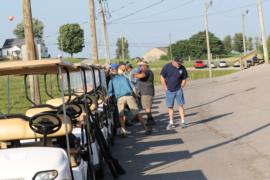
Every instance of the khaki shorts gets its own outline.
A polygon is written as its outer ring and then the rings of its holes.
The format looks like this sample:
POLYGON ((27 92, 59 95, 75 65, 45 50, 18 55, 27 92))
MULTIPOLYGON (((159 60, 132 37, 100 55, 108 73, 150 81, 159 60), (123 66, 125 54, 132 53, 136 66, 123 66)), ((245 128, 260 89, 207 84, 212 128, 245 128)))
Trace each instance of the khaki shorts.
POLYGON ((132 96, 123 96, 119 98, 117 102, 118 109, 119 113, 120 116, 124 116, 124 111, 126 106, 128 106, 130 109, 134 116, 138 114, 139 110, 138 111, 138 106, 134 97, 132 96))
POLYGON ((141 98, 141 102, 143 109, 151 109, 152 107, 153 96, 147 95, 142 95, 141 98))

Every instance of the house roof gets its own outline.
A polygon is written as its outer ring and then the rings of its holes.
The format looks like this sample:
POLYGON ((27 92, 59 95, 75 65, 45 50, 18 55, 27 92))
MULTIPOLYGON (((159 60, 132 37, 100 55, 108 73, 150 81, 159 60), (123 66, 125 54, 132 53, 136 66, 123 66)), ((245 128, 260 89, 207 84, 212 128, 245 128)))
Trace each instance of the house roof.
MULTIPOLYGON (((10 48, 14 46, 18 46, 20 47, 25 44, 25 39, 14 38, 12 39, 6 39, 2 48, 3 49, 5 49, 10 48)), ((35 42, 36 41, 40 38, 35 38, 35 42)))
POLYGON ((21 46, 25 44, 25 40, 23 39, 6 39, 6 41, 5 41, 3 46, 2 49, 5 49, 10 48, 14 46, 21 46))

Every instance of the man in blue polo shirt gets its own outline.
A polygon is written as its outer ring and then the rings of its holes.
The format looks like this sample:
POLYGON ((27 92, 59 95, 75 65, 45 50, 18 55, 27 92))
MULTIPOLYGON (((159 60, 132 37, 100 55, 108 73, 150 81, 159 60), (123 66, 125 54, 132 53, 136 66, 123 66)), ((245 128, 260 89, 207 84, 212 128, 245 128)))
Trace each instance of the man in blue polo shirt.
POLYGON ((182 65, 182 61, 180 58, 176 58, 170 63, 165 65, 162 70, 160 74, 161 76, 161 83, 163 87, 164 91, 166 91, 166 104, 168 108, 169 119, 169 123, 166 128, 167 130, 171 130, 174 126, 173 121, 173 109, 175 98, 179 107, 179 113, 181 118, 182 128, 186 127, 185 120, 185 116, 184 107, 185 101, 184 97, 183 88, 186 84, 187 82, 188 74, 185 67, 182 65))

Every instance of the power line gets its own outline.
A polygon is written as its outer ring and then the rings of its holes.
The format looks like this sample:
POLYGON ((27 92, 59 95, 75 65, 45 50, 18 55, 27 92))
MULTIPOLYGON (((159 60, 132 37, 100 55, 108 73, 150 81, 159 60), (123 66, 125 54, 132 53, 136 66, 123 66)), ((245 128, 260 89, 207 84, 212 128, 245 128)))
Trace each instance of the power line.
POLYGON ((162 11, 156 12, 158 13, 151 14, 147 16, 135 19, 129 20, 130 21, 136 21, 136 20, 144 18, 144 19, 147 18, 148 18, 158 15, 166 14, 178 9, 186 6, 194 2, 196 0, 189 0, 189 1, 179 5, 173 8, 167 9, 162 11))
POLYGON ((166 0, 161 0, 157 2, 143 8, 135 11, 134 12, 124 16, 118 18, 113 20, 110 22, 109 23, 115 22, 126 18, 136 14, 140 12, 144 11, 148 9, 158 5, 164 2, 166 0))
MULTIPOLYGON (((203 18, 204 15, 203 14, 192 16, 180 18, 168 19, 164 19, 152 21, 145 21, 129 22, 118 22, 112 23, 111 21, 111 24, 150 24, 154 23, 169 22, 179 21, 195 19, 199 18, 203 18)), ((229 9, 221 11, 217 11, 212 13, 209 13, 209 16, 222 14, 226 14, 225 13, 237 10, 247 7, 249 7, 254 5, 257 3, 249 3, 251 4, 247 4, 242 6, 229 9)))
POLYGON ((131 5, 135 4, 135 2, 133 1, 129 2, 128 4, 124 5, 123 5, 120 7, 111 11, 113 13, 125 8, 131 5))

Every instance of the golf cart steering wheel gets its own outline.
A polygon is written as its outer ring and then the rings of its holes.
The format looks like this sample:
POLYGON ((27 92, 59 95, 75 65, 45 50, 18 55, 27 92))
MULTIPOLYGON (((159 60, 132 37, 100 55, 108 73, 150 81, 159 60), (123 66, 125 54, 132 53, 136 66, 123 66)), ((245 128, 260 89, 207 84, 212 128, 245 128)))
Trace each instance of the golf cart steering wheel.
POLYGON ((32 130, 36 133, 45 135, 46 137, 48 134, 52 134, 56 132, 61 128, 62 124, 62 122, 60 118, 56 115, 52 113, 45 112, 32 117, 29 122, 29 125, 32 130))

